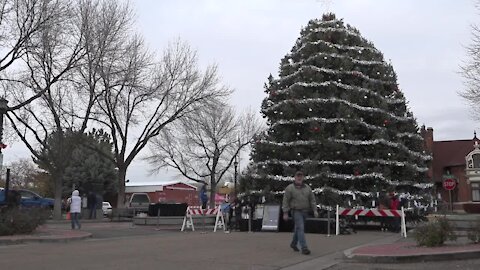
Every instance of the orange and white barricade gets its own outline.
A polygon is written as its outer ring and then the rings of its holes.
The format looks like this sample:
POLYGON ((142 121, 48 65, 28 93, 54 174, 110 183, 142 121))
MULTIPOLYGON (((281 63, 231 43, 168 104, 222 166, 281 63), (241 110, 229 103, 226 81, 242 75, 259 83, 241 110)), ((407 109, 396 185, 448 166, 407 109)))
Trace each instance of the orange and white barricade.
POLYGON ((182 226, 181 231, 185 231, 185 228, 191 228, 193 232, 194 231, 195 231, 193 219, 193 216, 204 216, 202 217, 210 216, 214 216, 216 217, 214 227, 214 232, 216 232, 218 227, 219 228, 223 228, 224 231, 226 231, 226 228, 223 214, 222 213, 220 206, 213 208, 202 209, 201 206, 188 206, 186 212, 183 222, 182 226))
POLYGON ((406 222, 404 209, 402 206, 401 210, 387 210, 373 208, 371 209, 352 209, 342 208, 337 205, 336 212, 336 235, 340 235, 340 229, 339 220, 340 216, 356 216, 379 217, 389 217, 396 218, 401 217, 401 235, 406 238, 407 237, 406 226, 406 222))

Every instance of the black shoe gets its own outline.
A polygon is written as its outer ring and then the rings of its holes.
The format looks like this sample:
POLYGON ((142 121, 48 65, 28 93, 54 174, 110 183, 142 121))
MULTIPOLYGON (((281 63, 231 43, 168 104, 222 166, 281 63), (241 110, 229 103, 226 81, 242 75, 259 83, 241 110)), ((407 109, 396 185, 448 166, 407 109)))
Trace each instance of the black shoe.
POLYGON ((311 253, 309 249, 308 248, 304 248, 303 250, 302 248, 302 254, 306 255, 310 255, 311 253))
POLYGON ((293 244, 290 245, 290 246, 295 252, 299 252, 299 250, 297 246, 293 244))

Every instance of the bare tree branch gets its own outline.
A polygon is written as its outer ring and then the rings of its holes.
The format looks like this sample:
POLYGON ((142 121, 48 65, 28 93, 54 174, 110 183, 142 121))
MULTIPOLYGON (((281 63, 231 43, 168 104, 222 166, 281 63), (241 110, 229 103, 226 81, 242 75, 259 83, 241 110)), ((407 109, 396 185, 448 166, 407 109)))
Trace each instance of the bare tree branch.
POLYGON ((247 113, 237 118, 233 109, 225 104, 217 104, 213 106, 208 106, 199 111, 182 119, 169 129, 164 129, 161 136, 154 139, 151 148, 151 154, 145 159, 154 166, 154 170, 169 167, 174 168, 187 178, 198 182, 207 178, 210 183, 212 191, 211 203, 214 203, 215 187, 232 167, 234 160, 244 148, 250 144, 253 138, 260 130, 260 126, 256 120, 253 113, 247 113))

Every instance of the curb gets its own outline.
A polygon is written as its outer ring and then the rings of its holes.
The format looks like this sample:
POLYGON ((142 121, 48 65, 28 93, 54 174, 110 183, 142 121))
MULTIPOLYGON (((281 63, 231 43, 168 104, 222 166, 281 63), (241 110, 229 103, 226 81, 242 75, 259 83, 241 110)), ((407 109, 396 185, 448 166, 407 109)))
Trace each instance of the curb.
POLYGON ((57 237, 40 237, 24 238, 4 239, 0 239, 0 245, 14 245, 30 243, 65 243, 87 239, 92 237, 92 234, 86 232, 82 234, 84 235, 73 236, 57 237))
MULTIPOLYGON (((437 261, 448 261, 453 260, 474 259, 478 259, 480 256, 480 248, 476 250, 451 251, 447 252, 417 254, 405 255, 371 255, 353 254, 353 251, 359 247, 355 247, 344 251, 344 257, 347 261, 351 261, 367 263, 409 263, 414 262, 437 261)), ((364 245, 360 247, 369 246, 371 245, 364 245)))
POLYGON ((471 251, 455 252, 439 254, 424 254, 414 255, 392 256, 380 256, 358 255, 349 255, 345 254, 348 260, 359 262, 370 263, 407 263, 414 262, 437 261, 464 260, 465 259, 478 259, 480 256, 480 250, 478 251, 471 251))

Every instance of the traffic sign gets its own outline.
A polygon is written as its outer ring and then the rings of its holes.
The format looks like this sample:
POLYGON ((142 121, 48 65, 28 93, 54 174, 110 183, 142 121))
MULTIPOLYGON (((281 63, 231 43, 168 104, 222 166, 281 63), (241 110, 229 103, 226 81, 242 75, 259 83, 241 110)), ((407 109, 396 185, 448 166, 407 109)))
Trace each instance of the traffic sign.
POLYGON ((456 186, 456 182, 455 179, 448 178, 450 179, 445 179, 443 182, 443 186, 445 190, 449 191, 454 190, 456 186))

